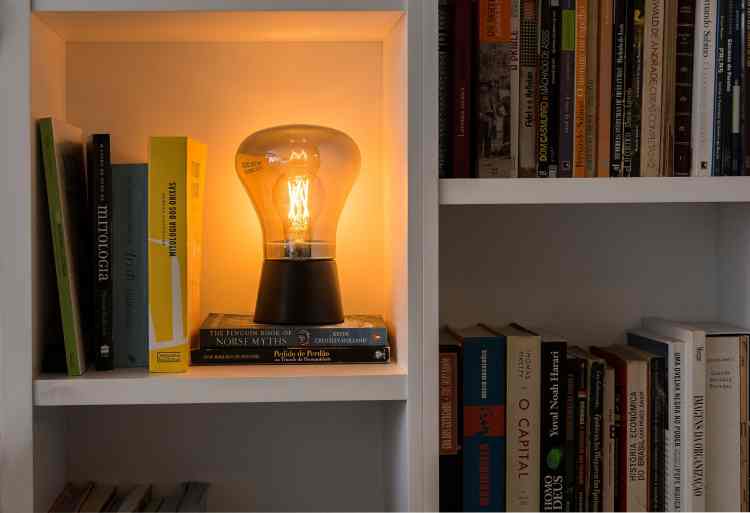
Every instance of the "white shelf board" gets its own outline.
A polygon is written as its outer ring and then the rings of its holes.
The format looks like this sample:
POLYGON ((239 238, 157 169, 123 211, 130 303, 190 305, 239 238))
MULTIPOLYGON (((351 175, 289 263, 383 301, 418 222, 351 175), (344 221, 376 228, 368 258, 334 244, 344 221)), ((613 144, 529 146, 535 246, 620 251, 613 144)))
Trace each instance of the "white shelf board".
POLYGON ((71 43, 97 43, 215 42, 290 42, 383 41, 403 13, 399 11, 375 11, 371 12, 345 11, 340 12, 322 11, 247 11, 238 12, 224 11, 200 12, 190 11, 168 12, 39 12, 35 14, 65 41, 71 43))
POLYGON ((492 204, 585 204, 630 203, 717 203, 750 202, 750 177, 641 177, 637 178, 569 178, 547 179, 524 178, 512 179, 493 178, 473 179, 440 179, 440 204, 447 205, 492 204))
POLYGON ((298 365, 239 365, 191 367, 185 374, 153 374, 144 369, 119 369, 101 372, 91 370, 79 377, 72 378, 62 375, 43 375, 34 381, 34 401, 37 406, 152 404, 241 403, 402 400, 407 399, 407 374, 397 363, 383 364, 298 365))
POLYGON ((406 10, 406 0, 32 0, 32 10, 39 11, 152 11, 335 11, 349 11, 406 10))

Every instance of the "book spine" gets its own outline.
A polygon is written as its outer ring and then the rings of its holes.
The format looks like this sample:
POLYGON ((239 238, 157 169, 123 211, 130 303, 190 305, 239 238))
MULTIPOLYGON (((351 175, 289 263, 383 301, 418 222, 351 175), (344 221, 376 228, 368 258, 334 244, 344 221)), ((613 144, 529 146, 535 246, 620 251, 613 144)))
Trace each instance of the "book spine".
POLYGON ((539 511, 540 439, 539 420, 540 408, 540 377, 539 373, 540 363, 540 344, 539 337, 508 337, 508 421, 507 486, 506 490, 507 504, 507 511, 539 511))
POLYGON ((627 486, 627 504, 630 511, 649 511, 648 462, 648 435, 649 429, 648 406, 648 372, 646 362, 638 362, 630 361, 627 363, 628 373, 626 422, 627 435, 625 439, 627 447, 626 471, 624 475, 627 486))
POLYGON ((746 0, 743 0, 743 21, 742 25, 743 49, 743 56, 742 63, 743 69, 741 98, 742 96, 742 117, 741 128, 743 147, 744 170, 742 174, 746 175, 750 175, 750 130, 747 130, 747 125, 750 121, 750 95, 747 91, 747 85, 750 80, 750 9, 747 4, 746 0))
POLYGON ((575 14, 576 20, 575 24, 574 91, 574 148, 573 152, 574 166, 573 177, 586 177, 586 157, 587 153, 586 138, 587 101, 586 86, 587 66, 590 64, 587 59, 588 0, 578 0, 575 5, 575 14))
POLYGON ((612 107, 613 89, 612 84, 613 60, 613 43, 614 31, 613 18, 614 0, 603 1, 599 6, 598 71, 596 122, 597 141, 596 146, 596 176, 603 177, 610 177, 611 151, 611 134, 613 130, 612 107))
POLYGON ((390 359, 390 347, 375 348, 367 347, 316 347, 314 348, 265 348, 195 349, 191 351, 191 365, 222 364, 308 364, 331 363, 387 363, 390 359))
POLYGON ((438 92, 439 124, 438 158, 439 178, 446 178, 450 176, 450 168, 449 153, 451 131, 450 124, 451 94, 449 80, 451 69, 450 49, 451 45, 451 33, 450 29, 452 21, 451 0, 439 0, 438 7, 438 92))
POLYGON ((613 0, 613 34, 612 47, 613 51, 612 64, 612 101, 611 105, 612 119, 610 142, 611 149, 610 166, 610 176, 617 177, 624 175, 623 162, 625 117, 626 107, 626 82, 628 37, 627 8, 628 0, 613 0))
POLYGON ((684 412, 688 411, 688 404, 684 377, 685 371, 684 360, 685 356, 680 345, 670 343, 669 347, 667 371, 668 377, 668 412, 665 445, 667 449, 665 460, 665 470, 667 477, 665 496, 666 496, 666 505, 670 511, 684 511, 686 507, 685 493, 688 487, 686 469, 688 461, 688 449, 685 444, 685 437, 684 412))
POLYGON ((506 392, 506 340, 494 338, 487 341, 475 341, 465 338, 463 346, 463 483, 463 511, 502 511, 505 507, 506 429, 505 418, 506 392))
POLYGON ((347 346, 365 346, 380 347, 388 345, 387 328, 344 328, 310 327, 303 328, 281 327, 261 328, 215 329, 201 329, 200 338, 202 348, 243 347, 283 347, 328 346, 332 347, 347 346))
POLYGON ((511 0, 478 0, 478 78, 478 121, 477 142, 478 176, 483 177, 518 177, 517 161, 518 103, 518 48, 513 31, 511 0))
POLYGON ((439 496, 439 511, 461 511, 462 506, 461 495, 461 459, 460 455, 461 425, 462 418, 460 401, 461 393, 460 386, 461 378, 460 371, 461 367, 459 346, 440 346, 439 365, 439 470, 440 477, 439 496))
POLYGON ((472 0, 454 0, 453 25, 451 33, 451 46, 450 65, 452 69, 452 80, 450 86, 451 92, 450 96, 452 108, 451 117, 451 142, 450 146, 451 164, 450 174, 456 178, 469 178, 472 174, 472 162, 471 158, 472 144, 471 136, 472 124, 472 92, 471 81, 473 64, 472 53, 472 0))
POLYGON ((641 176, 659 176, 665 173, 661 168, 662 150, 663 121, 661 115, 663 111, 663 72, 665 63, 664 50, 665 4, 664 0, 650 0, 645 3, 645 22, 643 42, 643 68, 641 119, 641 176))
POLYGON ((565 504, 564 511, 574 511, 576 472, 576 426, 575 422, 576 386, 577 370, 575 360, 569 358, 566 362, 566 373, 565 377, 566 383, 565 408, 565 438, 564 455, 563 459, 565 476, 564 480, 565 484, 565 504))
POLYGON ((567 421, 565 403, 567 395, 566 344, 562 342, 546 342, 542 344, 541 357, 542 380, 541 387, 541 446, 540 503, 541 511, 549 512, 556 511, 565 511, 565 497, 566 483, 565 468, 567 455, 565 451, 567 421))
POLYGON ((705 336, 694 336, 691 368, 686 376, 685 383, 692 383, 692 390, 690 435, 687 441, 687 447, 691 452, 689 456, 690 468, 690 495, 691 503, 688 510, 695 511, 706 511, 706 418, 707 397, 706 366, 706 345, 705 336))
POLYGON ((706 345, 706 370, 707 446, 707 487, 706 507, 708 511, 741 511, 740 454, 740 399, 739 336, 713 337, 706 345))
POLYGON ((617 443, 616 445, 615 418, 615 373, 613 367, 606 367, 605 372, 603 402, 603 417, 604 421, 603 432, 604 447, 602 453, 603 466, 602 510, 608 512, 615 511, 616 467, 617 462, 616 457, 617 443))
POLYGON ((740 511, 746 511, 750 510, 750 485, 748 478, 750 461, 748 451, 748 364, 748 346, 749 338, 747 335, 739 336, 740 340, 739 355, 740 359, 739 363, 740 415, 740 499, 740 511))
POLYGON ((649 395, 650 420, 649 447, 649 479, 651 488, 649 501, 650 507, 653 511, 666 511, 666 483, 667 473, 665 468, 666 448, 666 440, 665 435, 668 424, 667 419, 667 378, 666 363, 663 357, 651 359, 649 395))
POLYGON ((693 96, 692 121, 692 142, 693 154, 691 175, 696 176, 709 176, 713 174, 712 146, 713 142, 715 85, 716 77, 716 16, 718 0, 696 0, 696 25, 695 30, 693 96))
POLYGON ((522 0, 502 0, 506 7, 503 13, 507 12, 507 6, 510 5, 510 103, 510 110, 511 116, 509 120, 511 168, 511 177, 519 177, 520 157, 519 123, 521 111, 520 101, 521 87, 520 67, 521 51, 521 4, 522 0))
POLYGON ((560 177, 573 177, 574 130, 575 118, 575 84, 576 62, 576 0, 561 0, 560 62, 559 151, 559 167, 558 171, 560 177))
POLYGON ((595 361, 591 363, 589 393, 589 460, 590 468, 589 472, 590 482, 588 497, 588 511, 594 512, 603 511, 602 489, 603 481, 603 469, 602 465, 603 439, 605 435, 603 431, 603 409, 604 379, 605 365, 601 362, 595 361))
POLYGON ((692 165, 692 143, 691 138, 692 126, 693 83, 695 32, 695 0, 678 0, 677 9, 677 26, 675 88, 675 133, 673 157, 674 158, 674 176, 690 176, 692 165))
POLYGON ((599 72, 599 21, 600 0, 587 0, 587 35, 586 46, 587 61, 585 78, 586 94, 585 141, 585 177, 597 177, 597 138, 598 100, 597 96, 599 72))
POLYGON ((629 5, 628 17, 629 23, 628 74, 626 84, 626 116, 625 121, 624 172, 625 176, 640 176, 641 152, 641 116, 643 77, 644 0, 630 0, 629 5))
POLYGON ((726 112, 725 102, 726 98, 726 89, 727 61, 727 6, 721 0, 717 5, 716 42, 716 78, 714 94, 714 108, 712 156, 712 175, 718 176, 726 174, 723 165, 723 153, 726 142, 725 134, 726 112))
POLYGON ((573 364, 576 372, 575 377, 575 478, 574 511, 587 511, 586 486, 588 475, 588 440, 587 436, 588 404, 588 362, 583 359, 573 359, 573 364))
POLYGON ((146 164, 140 165, 113 165, 112 171, 113 199, 112 205, 113 215, 113 293, 114 299, 113 328, 118 337, 114 350, 114 363, 116 367, 148 367, 148 273, 147 216, 148 171, 146 164))
POLYGON ((537 0, 521 0, 519 79, 520 83, 519 118, 519 146, 518 153, 520 177, 536 177, 536 163, 537 111, 538 69, 537 0))
POLYGON ((744 45, 743 40, 744 0, 734 0, 733 18, 731 30, 733 36, 731 58, 732 66, 731 85, 731 143, 730 174, 735 177, 743 174, 744 166, 744 161, 742 144, 741 121, 742 90, 743 86, 742 81, 743 64, 742 51, 744 45))
POLYGON ((110 370, 114 368, 114 350, 112 325, 113 321, 112 262, 112 173, 110 157, 110 138, 108 134, 93 134, 91 141, 91 146, 89 150, 90 192, 93 225, 91 231, 93 240, 91 261, 94 265, 93 274, 94 278, 93 289, 94 339, 96 354, 95 364, 97 370, 110 370))
POLYGON ((559 0, 540 0, 539 72, 537 151, 537 178, 557 177, 557 159, 558 83, 559 65, 558 44, 555 37, 559 28, 559 0))

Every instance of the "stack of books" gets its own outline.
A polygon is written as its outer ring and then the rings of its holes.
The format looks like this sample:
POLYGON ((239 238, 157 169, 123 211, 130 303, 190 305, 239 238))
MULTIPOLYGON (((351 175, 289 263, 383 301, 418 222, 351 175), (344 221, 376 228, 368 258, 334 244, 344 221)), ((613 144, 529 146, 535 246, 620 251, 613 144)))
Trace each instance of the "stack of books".
POLYGON ((191 357, 193 365, 238 363, 247 364, 375 363, 385 363, 391 360, 387 329, 384 320, 377 316, 357 315, 347 316, 343 323, 323 326, 293 326, 260 324, 252 322, 252 316, 244 315, 211 313, 200 329, 200 345, 192 350, 191 357))
POLYGON ((191 481, 180 484, 174 492, 166 496, 162 496, 155 493, 152 485, 115 486, 107 484, 90 482, 84 483, 68 483, 58 497, 50 509, 50 513, 105 512, 207 512, 209 483, 191 481))
POLYGON ((750 400, 747 361, 750 330, 719 324, 688 324, 647 317, 640 328, 628 332, 622 344, 584 348, 569 344, 564 338, 515 325, 498 327, 479 325, 463 329, 448 328, 440 340, 439 387, 440 511, 747 511, 750 505, 748 443, 748 408, 750 400))
POLYGON ((744 2, 736 0, 439 0, 439 164, 441 177, 610 177, 746 175, 750 173, 750 132, 746 127, 750 114, 750 96, 745 93, 750 62, 746 56, 749 30, 744 2))

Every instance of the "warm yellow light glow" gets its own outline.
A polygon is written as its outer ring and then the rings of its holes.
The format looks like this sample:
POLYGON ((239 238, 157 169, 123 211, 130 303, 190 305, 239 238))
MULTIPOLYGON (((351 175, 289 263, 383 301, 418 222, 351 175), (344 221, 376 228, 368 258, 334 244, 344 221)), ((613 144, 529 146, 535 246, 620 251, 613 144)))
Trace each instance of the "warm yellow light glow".
POLYGON ((287 186, 289 197, 289 202, 288 219, 291 231, 296 232, 304 232, 308 229, 310 220, 309 201, 309 188, 310 184, 309 177, 305 176, 294 176, 289 179, 287 186))

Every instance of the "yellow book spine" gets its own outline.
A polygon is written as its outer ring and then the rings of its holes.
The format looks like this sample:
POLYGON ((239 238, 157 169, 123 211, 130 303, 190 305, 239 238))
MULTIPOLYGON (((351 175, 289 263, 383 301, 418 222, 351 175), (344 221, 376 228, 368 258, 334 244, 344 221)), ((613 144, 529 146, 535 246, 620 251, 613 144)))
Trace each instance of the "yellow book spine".
POLYGON ((149 369, 153 372, 184 372, 189 365, 191 341, 197 336, 200 323, 200 274, 202 219, 202 199, 205 176, 206 146, 184 137, 155 137, 150 140, 148 181, 149 285, 149 369))

